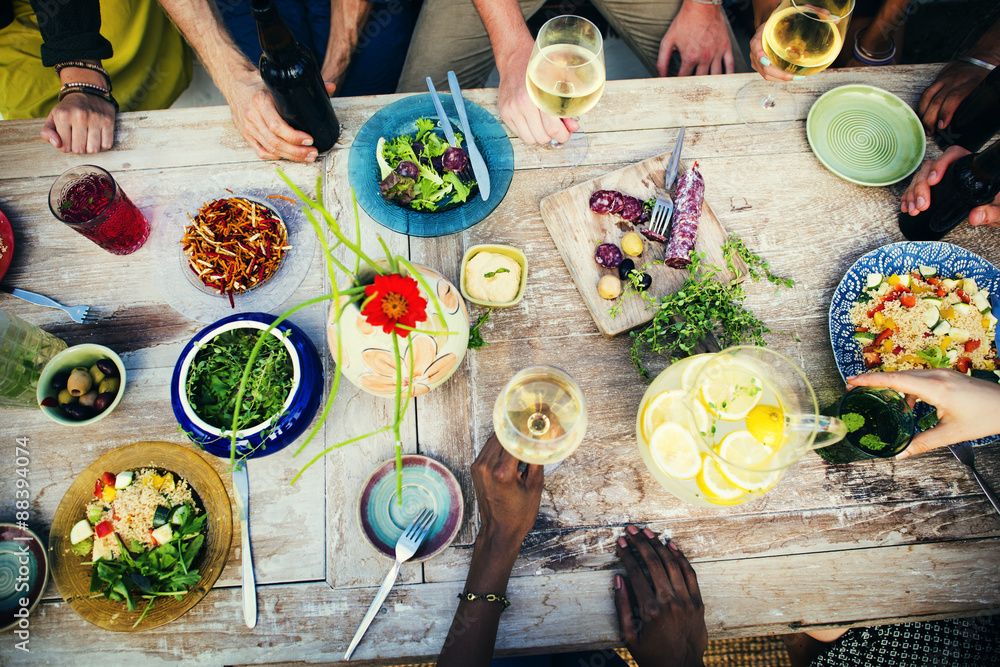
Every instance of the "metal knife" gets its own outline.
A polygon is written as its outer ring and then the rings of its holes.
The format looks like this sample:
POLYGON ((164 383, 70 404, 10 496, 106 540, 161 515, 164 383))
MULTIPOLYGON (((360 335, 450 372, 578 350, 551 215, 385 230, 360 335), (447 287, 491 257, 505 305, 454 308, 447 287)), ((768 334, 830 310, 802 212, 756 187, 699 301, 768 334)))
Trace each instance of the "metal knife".
POLYGON ((238 468, 233 471, 233 488, 239 515, 242 541, 242 582, 243 608, 245 621, 247 628, 254 628, 257 620, 257 605, 255 587, 255 580, 250 541, 249 522, 249 487, 246 460, 243 460, 238 468))
POLYGON ((490 193, 490 179, 488 170, 476 144, 473 136, 466 111, 465 104, 457 79, 453 71, 448 71, 448 78, 451 92, 466 138, 469 157, 473 172, 480 189, 480 195, 484 201, 488 200, 490 193))
MULTIPOLYGON (((992 309, 992 314, 995 319, 1000 320, 1000 297, 996 294, 991 293, 989 298, 992 309)), ((1000 323, 997 323, 995 330, 995 339, 996 349, 1000 350, 1000 323)))
POLYGON ((434 86, 432 79, 428 76, 426 80, 427 85, 442 128, 446 139, 449 144, 454 147, 458 146, 451 123, 445 112, 439 95, 434 86))
POLYGON ((665 191, 669 194, 671 188, 676 178, 679 165, 685 131, 686 127, 682 126, 680 129, 665 172, 665 191))

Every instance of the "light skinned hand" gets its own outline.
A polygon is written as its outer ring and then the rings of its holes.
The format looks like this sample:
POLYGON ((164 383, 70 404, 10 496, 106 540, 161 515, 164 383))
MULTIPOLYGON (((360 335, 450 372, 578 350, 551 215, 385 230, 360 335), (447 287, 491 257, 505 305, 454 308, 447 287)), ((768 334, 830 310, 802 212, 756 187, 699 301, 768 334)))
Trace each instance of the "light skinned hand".
POLYGON ((76 154, 93 153, 111 149, 114 143, 115 119, 115 109, 111 103, 97 96, 84 93, 70 93, 52 109, 43 126, 40 136, 64 153, 72 152, 76 154))
POLYGON ((928 134, 949 125, 958 106, 989 73, 985 68, 959 61, 952 61, 943 68, 935 80, 923 93, 918 103, 917 111, 922 120, 928 134))
POLYGON ((471 472, 481 519, 481 533, 498 539, 498 543, 519 546, 533 526, 538 514, 544 477, 543 466, 530 464, 519 471, 519 461, 504 449, 494 433, 489 439, 471 466, 471 472))
MULTIPOLYGON (((302 162, 311 162, 316 160, 318 152, 312 145, 313 139, 309 134, 292 128, 279 115, 272 95, 263 82, 258 71, 254 70, 233 80, 226 95, 236 127, 257 155, 263 159, 285 159, 302 162)), ((332 94, 334 86, 327 83, 327 92, 332 94)))
POLYGON ((547 143, 551 140, 561 143, 568 141, 572 132, 579 129, 579 125, 573 118, 561 119, 542 112, 537 108, 528 95, 526 83, 526 76, 528 64, 532 52, 533 42, 529 36, 520 44, 519 48, 513 49, 505 61, 497 64, 501 74, 498 92, 500 114, 505 123, 527 144, 547 143))
POLYGON ((765 79, 772 82, 799 80, 805 77, 801 75, 795 77, 790 73, 784 71, 773 65, 763 49, 762 40, 762 36, 766 23, 766 19, 759 26, 750 42, 750 63, 754 70, 758 72, 765 79))
POLYGON ((701 595, 694 570, 673 541, 665 545, 647 528, 641 530, 633 525, 628 525, 624 536, 617 541, 616 548, 626 570, 626 576, 615 574, 613 582, 616 608, 627 648, 640 667, 691 667, 704 665, 702 657, 707 647, 708 638, 701 595))
POLYGON ((963 441, 976 439, 1000 433, 1000 384, 971 377, 950 369, 927 369, 897 372, 871 373, 847 378, 849 388, 864 386, 888 387, 905 394, 907 401, 912 408, 917 398, 936 407, 939 419, 938 425, 915 436, 909 446, 895 457, 900 459, 963 441))
POLYGON ((659 76, 666 76, 671 54, 675 50, 679 53, 681 60, 678 76, 733 73, 735 67, 731 44, 721 5, 711 5, 685 0, 661 41, 657 64, 659 76))
MULTIPOLYGON (((921 167, 902 196, 900 203, 900 212, 915 216, 928 209, 931 203, 931 186, 938 184, 951 164, 963 156, 971 154, 968 150, 960 146, 951 146, 936 160, 928 160, 921 167)), ((969 216, 969 224, 1000 227, 1000 194, 991 203, 971 209, 969 216)))

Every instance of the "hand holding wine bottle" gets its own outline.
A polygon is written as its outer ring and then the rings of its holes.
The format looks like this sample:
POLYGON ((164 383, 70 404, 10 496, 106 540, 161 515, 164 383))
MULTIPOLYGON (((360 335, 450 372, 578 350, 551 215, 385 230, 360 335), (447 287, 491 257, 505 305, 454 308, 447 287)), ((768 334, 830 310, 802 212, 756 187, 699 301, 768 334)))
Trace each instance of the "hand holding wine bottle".
MULTIPOLYGON (((936 160, 926 161, 918 172, 901 198, 900 206, 901 214, 900 219, 902 228, 908 214, 912 218, 928 211, 933 202, 932 187, 939 185, 956 162, 972 155, 968 150, 960 146, 952 146, 936 160)), ((1000 195, 995 195, 991 202, 972 207, 968 214, 970 224, 1000 227, 1000 195)), ((955 198, 956 194, 950 191, 937 191, 941 188, 934 187, 935 191, 942 197, 955 198)), ((1000 188, 1000 175, 993 175, 995 187, 1000 188)), ((961 212, 956 207, 957 222, 961 222, 961 212)), ((996 145, 990 148, 1000 154, 1000 149, 996 145)), ((959 178, 964 186, 969 179, 959 178)), ((961 169, 963 164, 959 163, 954 169, 961 169)), ((949 182, 957 179, 950 177, 949 182)), ((955 207, 962 202, 956 201, 955 207)))

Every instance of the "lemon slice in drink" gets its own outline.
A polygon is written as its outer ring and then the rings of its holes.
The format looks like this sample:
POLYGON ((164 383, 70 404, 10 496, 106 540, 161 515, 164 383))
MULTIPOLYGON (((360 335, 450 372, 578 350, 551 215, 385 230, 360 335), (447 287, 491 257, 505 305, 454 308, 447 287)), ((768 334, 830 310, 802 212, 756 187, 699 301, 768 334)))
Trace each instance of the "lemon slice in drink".
POLYGON ((760 378, 739 368, 721 369, 719 373, 713 372, 705 379, 700 388, 701 398, 710 413, 725 421, 738 421, 745 418, 750 411, 758 404, 763 394, 763 383, 760 378))
POLYGON ((694 386, 694 382, 699 372, 703 369, 706 364, 714 358, 714 354, 704 354, 690 357, 687 362, 681 380, 681 387, 684 391, 688 391, 694 386))
POLYGON ((685 427, 675 422, 665 422, 654 430, 649 443, 650 451, 654 461, 659 469, 665 474, 676 479, 689 479, 697 475, 701 467, 701 455, 693 437, 685 427))
POLYGON ((734 465, 719 461, 719 469, 730 482, 744 490, 752 492, 767 490, 775 484, 780 476, 780 471, 760 472, 745 469, 738 466, 753 466, 761 464, 774 452, 771 448, 761 443, 747 430, 730 432, 719 445, 719 455, 734 465))
POLYGON ((698 401, 690 401, 683 390, 671 390, 659 393, 650 400, 643 413, 642 427, 644 436, 648 441, 657 427, 666 422, 675 422, 681 424, 688 424, 693 417, 695 427, 703 434, 707 431, 709 424, 709 417, 703 405, 698 401))
POLYGON ((746 428, 756 440, 772 448, 779 446, 783 440, 784 428, 784 415, 781 407, 764 404, 757 404, 745 417, 746 428))
POLYGON ((723 474, 718 464, 710 455, 704 458, 701 471, 697 478, 697 485, 708 501, 720 505, 729 505, 736 504, 746 495, 746 491, 730 482, 723 474))

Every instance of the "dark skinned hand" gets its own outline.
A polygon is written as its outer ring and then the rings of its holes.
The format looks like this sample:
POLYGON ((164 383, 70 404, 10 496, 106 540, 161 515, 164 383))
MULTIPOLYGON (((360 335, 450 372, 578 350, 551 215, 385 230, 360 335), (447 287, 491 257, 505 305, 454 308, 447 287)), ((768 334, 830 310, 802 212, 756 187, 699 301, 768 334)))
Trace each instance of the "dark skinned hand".
POLYGON ((918 103, 918 112, 928 133, 932 133, 937 129, 943 129, 949 125, 958 106, 989 73, 985 68, 959 61, 952 61, 943 68, 935 80, 923 93, 918 103))
POLYGON ((708 639, 701 596, 694 569, 672 541, 665 545, 648 530, 629 525, 625 536, 617 541, 617 551, 625 566, 626 578, 616 574, 614 578, 614 595, 620 624, 627 648, 640 667, 689 667, 702 666, 708 639))
POLYGON ((519 461, 504 449, 494 433, 489 439, 471 467, 471 471, 481 518, 481 533, 513 543, 519 546, 533 525, 539 510, 543 479, 543 466, 529 465, 522 471, 517 470, 519 461))

